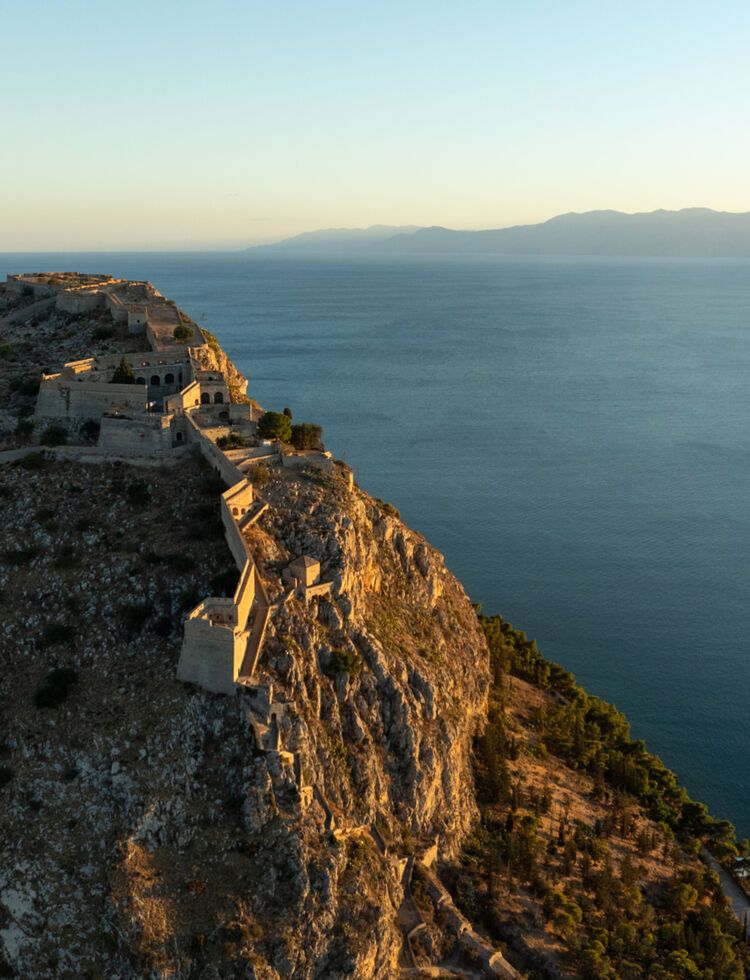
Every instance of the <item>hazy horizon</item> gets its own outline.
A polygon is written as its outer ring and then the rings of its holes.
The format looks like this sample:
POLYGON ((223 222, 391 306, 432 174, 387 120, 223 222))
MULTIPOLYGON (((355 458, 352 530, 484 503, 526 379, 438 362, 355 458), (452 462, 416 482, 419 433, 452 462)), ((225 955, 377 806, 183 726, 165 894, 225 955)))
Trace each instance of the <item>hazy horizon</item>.
POLYGON ((603 209, 637 212, 698 206, 736 212, 750 209, 746 170, 750 139, 746 127, 750 74, 745 49, 750 9, 727 1, 704 7, 667 0, 657 8, 640 1, 618 10, 585 0, 514 5, 478 0, 454 9, 417 0, 406 6, 388 0, 374 9, 328 0, 311 6, 295 1, 277 7, 220 0, 207 12, 197 0, 128 3, 127 9, 75 0, 63 6, 35 1, 4 10, 6 46, 0 72, 6 94, 0 162, 0 249, 4 251, 144 250, 234 248, 269 242, 325 227, 366 227, 377 224, 483 229, 539 222, 563 212, 603 209))

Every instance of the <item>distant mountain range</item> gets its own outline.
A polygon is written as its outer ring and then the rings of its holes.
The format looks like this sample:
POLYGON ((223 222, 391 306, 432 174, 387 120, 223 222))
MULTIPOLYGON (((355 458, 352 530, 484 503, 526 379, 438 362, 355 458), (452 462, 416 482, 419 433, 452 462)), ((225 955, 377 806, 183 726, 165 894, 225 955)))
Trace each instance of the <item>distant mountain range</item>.
POLYGON ((363 229, 337 228, 306 232, 279 242, 250 248, 246 251, 281 251, 285 252, 340 251, 355 247, 370 246, 403 235, 408 235, 422 229, 417 226, 398 226, 376 225, 363 229))
POLYGON ((307 233, 270 245, 258 247, 247 251, 298 254, 329 253, 356 250, 382 254, 479 254, 715 257, 750 257, 750 212, 738 213, 720 212, 705 208, 689 208, 677 211, 658 210, 653 212, 630 214, 609 210, 563 214, 541 223, 491 230, 462 231, 439 227, 403 227, 375 226, 365 229, 332 229, 307 233))

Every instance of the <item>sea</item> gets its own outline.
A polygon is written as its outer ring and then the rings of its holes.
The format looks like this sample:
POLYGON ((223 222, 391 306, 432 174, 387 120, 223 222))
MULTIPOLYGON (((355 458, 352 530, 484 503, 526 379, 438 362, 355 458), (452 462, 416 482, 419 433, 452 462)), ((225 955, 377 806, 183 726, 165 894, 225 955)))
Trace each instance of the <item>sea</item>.
POLYGON ((0 254, 0 273, 70 268, 149 280, 212 331, 250 380, 249 393, 268 409, 292 408, 295 420, 322 424, 326 446, 351 465, 361 486, 398 507, 404 519, 445 554, 448 565, 487 614, 498 612, 538 641, 542 653, 573 671, 588 690, 616 704, 629 717, 633 732, 675 770, 691 794, 750 836, 750 722, 750 605, 748 587, 750 544, 750 263, 733 260, 375 256, 362 254, 297 258, 251 252, 0 254))

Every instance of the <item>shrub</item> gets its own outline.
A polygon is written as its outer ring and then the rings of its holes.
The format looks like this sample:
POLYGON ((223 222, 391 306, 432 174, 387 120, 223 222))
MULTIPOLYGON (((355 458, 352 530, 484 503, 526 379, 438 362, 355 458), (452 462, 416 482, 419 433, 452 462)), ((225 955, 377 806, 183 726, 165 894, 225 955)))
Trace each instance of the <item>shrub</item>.
POLYGON ((18 393, 24 396, 32 397, 37 395, 40 387, 40 378, 35 375, 24 378, 12 378, 9 384, 11 392, 18 393))
POLYGON ((286 406, 283 410, 283 414, 289 418, 291 420, 293 419, 293 415, 292 411, 290 407, 286 406))
POLYGON ((13 779, 15 774, 13 768, 6 766, 0 766, 0 789, 6 785, 13 779))
POLYGON ((75 530, 81 533, 91 529, 94 525, 92 519, 87 517, 83 517, 76 520, 74 524, 75 530))
POLYGON ((40 435, 40 444, 51 447, 65 445, 68 440, 68 435, 67 431, 63 426, 57 425, 51 425, 40 435))
POLYGON ((362 659, 355 650, 338 648, 331 651, 331 658, 328 672, 333 674, 347 673, 352 677, 356 677, 362 672, 362 659))
POLYGON ((34 422, 30 419, 20 419, 16 426, 15 435, 20 439, 26 441, 31 437, 34 429, 34 422))
POLYGON ((151 502, 151 496, 148 486, 144 480, 140 479, 132 482, 127 486, 126 494, 130 505, 137 509, 143 509, 151 502))
POLYGON ((102 326, 95 329, 92 334, 92 341, 101 341, 109 339, 114 335, 114 330, 110 327, 102 326))
POLYGON ((192 337, 193 333, 192 329, 184 324, 180 324, 175 328, 173 333, 174 339, 181 343, 186 342, 192 337))
POLYGON ((33 696, 33 702, 36 708, 56 708, 67 699, 69 688, 79 679, 76 671, 71 668, 56 668, 50 672, 36 689, 33 696))
POLYGON ((100 431, 100 424, 97 420, 90 418, 83 423, 80 428, 80 433, 88 442, 95 443, 98 439, 100 431))
POLYGON ((290 442, 296 449, 303 450, 319 450, 323 448, 322 437, 322 426, 310 423, 301 423, 292 426, 290 442))
POLYGON ((244 448, 249 445, 249 440, 239 432, 231 431, 230 433, 217 439, 216 444, 220 449, 231 449, 244 448))
POLYGON ((236 569, 230 568, 213 576, 211 583, 212 594, 220 596, 232 596, 237 588, 238 580, 238 574, 236 569))
POLYGON ((128 637, 132 638, 141 631, 145 623, 153 611, 150 603, 147 602, 143 603, 130 603, 120 608, 119 615, 125 627, 128 637))
POLYGON ((5 342, 6 343, 0 343, 0 359, 7 360, 13 359, 13 348, 9 343, 5 342))
POLYGON ((6 564, 18 567, 28 564, 39 554, 39 548, 31 547, 12 550, 7 550, 3 552, 3 559, 6 564))
POLYGON ((262 487, 266 485, 270 478, 270 472, 268 468, 265 464, 257 464, 248 475, 251 477, 251 481, 255 486, 262 487))
POLYGON ((49 461, 43 452, 34 452, 17 461, 14 465, 29 471, 34 471, 44 469, 49 465, 49 461))
POLYGON ((41 646, 46 647, 63 644, 64 643, 71 644, 75 638, 76 632, 75 628, 67 624, 58 622, 48 624, 45 628, 42 635, 41 646))
POLYGON ((282 442, 289 442, 292 434, 292 424, 290 418, 282 413, 274 412, 266 412, 258 422, 258 433, 262 438, 269 439, 277 439, 282 442))
POLYGON ((132 365, 124 356, 114 372, 110 383, 117 384, 135 384, 135 377, 132 365))
POLYGON ((154 633, 159 636, 165 638, 171 634, 172 628, 172 619, 168 616, 165 615, 158 618, 154 623, 152 627, 154 633))
POLYGON ((59 569, 66 569, 76 567, 79 563, 80 559, 72 545, 62 545, 54 561, 54 566, 59 569))

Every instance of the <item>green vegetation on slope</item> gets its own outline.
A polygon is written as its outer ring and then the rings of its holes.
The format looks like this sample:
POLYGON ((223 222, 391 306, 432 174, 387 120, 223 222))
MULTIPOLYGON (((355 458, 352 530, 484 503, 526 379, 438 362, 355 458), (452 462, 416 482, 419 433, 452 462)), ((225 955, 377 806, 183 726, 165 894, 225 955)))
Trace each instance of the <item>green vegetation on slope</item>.
MULTIPOLYGON (((463 908, 498 938, 508 938, 513 926, 503 912, 511 895, 523 895, 541 931, 554 937, 560 962, 576 976, 595 978, 742 978, 749 959, 739 926, 723 898, 716 875, 697 859, 701 843, 707 843, 718 856, 731 857, 737 850, 732 824, 712 818, 704 805, 691 800, 674 775, 641 741, 631 739, 627 720, 615 707, 586 693, 568 672, 543 658, 534 643, 499 617, 480 617, 491 652, 492 678, 488 727, 476 742, 476 772, 482 811, 480 825, 465 849, 457 885, 463 908), (541 789, 523 774, 544 765, 554 756, 553 772, 568 772, 571 781, 585 782, 595 811, 605 815, 591 821, 572 817, 547 784, 541 789), (525 680, 536 698, 527 732, 508 722, 512 690, 520 690, 525 680)), ((537 963, 539 977, 547 971, 537 963)))

